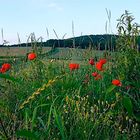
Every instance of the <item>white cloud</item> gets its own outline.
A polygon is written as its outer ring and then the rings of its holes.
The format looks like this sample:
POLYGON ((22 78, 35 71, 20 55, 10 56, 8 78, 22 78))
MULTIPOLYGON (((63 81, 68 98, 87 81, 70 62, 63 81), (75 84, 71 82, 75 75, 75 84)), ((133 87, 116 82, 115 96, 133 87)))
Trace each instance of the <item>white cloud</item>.
POLYGON ((57 4, 58 3, 52 2, 48 4, 48 8, 50 8, 54 9, 58 11, 62 11, 64 9, 57 4))

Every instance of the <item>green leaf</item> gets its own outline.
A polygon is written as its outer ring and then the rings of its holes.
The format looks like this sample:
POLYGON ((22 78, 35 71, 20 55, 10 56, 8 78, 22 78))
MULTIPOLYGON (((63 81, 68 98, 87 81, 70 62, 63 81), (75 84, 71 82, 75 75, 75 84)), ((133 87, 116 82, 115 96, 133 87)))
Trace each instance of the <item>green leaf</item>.
POLYGON ((59 130, 63 140, 67 139, 65 137, 65 132, 64 123, 60 114, 60 113, 57 112, 55 108, 54 109, 53 111, 56 124, 59 130))
POLYGON ((27 130, 20 130, 16 132, 16 135, 19 137, 28 138, 32 140, 38 140, 38 138, 35 133, 32 132, 27 130))
POLYGON ((122 100, 123 105, 126 110, 127 110, 129 116, 132 116, 133 114, 133 106, 131 100, 128 96, 124 96, 122 100))
POLYGON ((111 85, 106 91, 106 93, 109 93, 113 91, 116 87, 115 85, 111 85))
POLYGON ((19 80, 14 78, 14 77, 9 76, 11 75, 5 74, 1 74, 0 72, 0 78, 3 78, 9 80, 13 82, 15 82, 19 83, 19 80))
POLYGON ((105 95, 105 99, 104 97, 105 101, 106 101, 108 97, 109 95, 110 97, 110 93, 117 87, 115 85, 111 85, 106 91, 105 95))

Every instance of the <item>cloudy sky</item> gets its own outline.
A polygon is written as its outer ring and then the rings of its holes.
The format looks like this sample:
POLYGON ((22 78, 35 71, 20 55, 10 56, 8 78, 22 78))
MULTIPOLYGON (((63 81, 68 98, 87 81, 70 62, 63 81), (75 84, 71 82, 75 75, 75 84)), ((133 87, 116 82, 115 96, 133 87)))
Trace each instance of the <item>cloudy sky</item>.
MULTIPOLYGON (((65 33, 66 33, 65 39, 73 36, 72 31, 72 20, 74 24, 74 36, 81 36, 81 32, 83 35, 98 34, 106 34, 105 26, 107 21, 108 21, 106 9, 111 10, 111 25, 113 33, 117 33, 116 27, 117 21, 116 21, 121 15, 126 10, 130 11, 134 16, 137 23, 140 23, 140 10, 139 6, 140 4, 140 0, 0 0, 0 29, 3 29, 4 39, 10 42, 10 44, 17 43, 17 33, 19 34, 21 41, 25 43, 30 33, 35 32, 37 39, 41 36, 43 37, 45 42, 48 38, 46 27, 49 33, 49 38, 56 38, 55 34, 53 30, 55 30, 59 38, 62 38, 65 33)), ((0 44, 2 44, 2 38, 0 32, 0 44)), ((108 33, 112 32, 108 28, 108 33)))

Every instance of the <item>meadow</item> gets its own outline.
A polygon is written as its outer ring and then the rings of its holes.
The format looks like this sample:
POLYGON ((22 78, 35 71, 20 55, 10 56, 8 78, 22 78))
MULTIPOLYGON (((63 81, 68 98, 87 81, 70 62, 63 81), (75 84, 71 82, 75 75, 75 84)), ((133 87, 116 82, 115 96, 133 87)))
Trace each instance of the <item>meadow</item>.
MULTIPOLYGON (((139 140, 140 136, 140 58, 140 54, 136 47, 137 45, 137 37, 140 33, 139 27, 133 26, 130 14, 122 15, 122 22, 120 21, 118 25, 118 34, 120 35, 117 41, 117 48, 114 53, 107 50, 102 51, 98 51, 89 47, 88 49, 68 48, 42 48, 41 50, 36 46, 29 48, 4 48, 0 48, 0 111, 0 139, 5 140, 16 140, 20 139, 35 140, 130 140, 128 139, 139 140)), ((32 45, 36 44, 33 40, 32 45)))

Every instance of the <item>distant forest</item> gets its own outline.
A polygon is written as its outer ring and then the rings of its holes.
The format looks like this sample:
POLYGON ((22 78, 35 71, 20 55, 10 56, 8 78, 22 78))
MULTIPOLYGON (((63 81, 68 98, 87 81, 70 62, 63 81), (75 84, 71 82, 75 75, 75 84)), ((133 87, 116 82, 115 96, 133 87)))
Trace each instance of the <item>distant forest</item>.
MULTIPOLYGON (((59 47, 66 48, 66 47, 71 48, 80 48, 84 49, 89 47, 93 48, 97 50, 106 50, 104 49, 110 50, 114 50, 116 46, 116 42, 118 37, 118 35, 110 35, 107 34, 103 35, 88 35, 71 38, 65 39, 52 39, 48 40, 45 42, 36 42, 37 45, 44 47, 51 47, 55 48, 59 47)), ((32 46, 32 43, 21 43, 23 44, 6 45, 4 46, 13 47, 25 47, 29 46, 28 47, 32 46)), ((140 38, 139 36, 137 42, 138 46, 140 46, 140 38)), ((5 47, 2 45, 0 45, 0 47, 5 47)))

